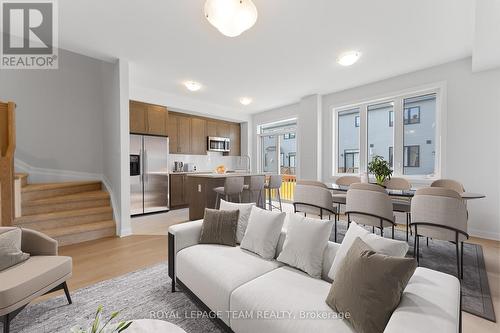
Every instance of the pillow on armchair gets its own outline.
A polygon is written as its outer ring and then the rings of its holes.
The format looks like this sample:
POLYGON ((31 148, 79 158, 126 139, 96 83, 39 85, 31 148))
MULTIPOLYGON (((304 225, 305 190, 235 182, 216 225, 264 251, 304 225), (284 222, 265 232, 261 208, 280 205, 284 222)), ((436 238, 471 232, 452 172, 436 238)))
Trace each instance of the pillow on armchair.
POLYGON ((21 246, 22 232, 21 228, 0 228, 0 271, 8 268, 24 261, 28 259, 30 255, 21 251, 21 246))

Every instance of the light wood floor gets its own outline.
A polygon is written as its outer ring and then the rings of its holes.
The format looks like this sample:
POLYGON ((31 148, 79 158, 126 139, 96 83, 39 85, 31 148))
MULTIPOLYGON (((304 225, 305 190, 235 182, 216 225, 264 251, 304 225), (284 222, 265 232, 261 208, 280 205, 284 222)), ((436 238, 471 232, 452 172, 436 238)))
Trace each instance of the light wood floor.
MULTIPOLYGON (((108 238, 60 248, 60 254, 73 257, 73 276, 69 282, 70 290, 74 290, 150 266, 167 260, 167 233, 170 225, 187 221, 188 217, 187 209, 161 214, 132 219, 132 228, 134 235, 122 238, 108 238)), ((500 242, 478 239, 473 239, 470 241, 482 245, 494 305, 497 316, 500 320, 500 242)), ((463 332, 468 333, 491 332, 500 333, 500 325, 463 312, 463 332)), ((53 297, 54 294, 43 296, 42 300, 49 297, 53 297)))

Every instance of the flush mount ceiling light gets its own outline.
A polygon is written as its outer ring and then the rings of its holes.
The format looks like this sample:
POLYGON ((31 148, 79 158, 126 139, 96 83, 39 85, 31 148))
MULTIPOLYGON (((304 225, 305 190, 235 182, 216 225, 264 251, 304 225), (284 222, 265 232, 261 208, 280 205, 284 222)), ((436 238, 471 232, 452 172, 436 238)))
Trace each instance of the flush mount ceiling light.
POLYGON ((357 51, 347 51, 349 52, 342 53, 337 59, 337 61, 340 65, 345 66, 350 66, 357 62, 361 56, 361 52, 357 51))
POLYGON ((210 23, 215 27, 224 35, 230 37, 235 37, 249 29, 256 23, 258 15, 256 6, 254 4, 251 0, 207 0, 204 9, 205 16, 210 23))
POLYGON ((194 92, 200 90, 202 86, 199 82, 193 81, 187 81, 185 82, 184 83, 185 87, 189 90, 194 92))
POLYGON ((252 103, 252 98, 246 97, 241 97, 243 98, 239 98, 241 99, 239 100, 242 105, 246 106, 252 103))

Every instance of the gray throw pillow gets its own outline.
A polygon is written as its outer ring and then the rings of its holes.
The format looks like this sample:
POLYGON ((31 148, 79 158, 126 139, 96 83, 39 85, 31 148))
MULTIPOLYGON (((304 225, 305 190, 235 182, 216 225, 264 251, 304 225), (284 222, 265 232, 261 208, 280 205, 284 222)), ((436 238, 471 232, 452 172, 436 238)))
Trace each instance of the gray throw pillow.
POLYGON ((22 230, 19 228, 13 228, 15 229, 8 230, 0 234, 0 271, 8 268, 24 261, 28 259, 30 255, 21 251, 21 246, 22 230))
POLYGON ((417 266, 416 259, 409 258, 394 257, 376 253, 365 243, 358 236, 348 252, 338 272, 325 302, 337 313, 342 313, 351 324, 357 333, 382 333, 392 314, 399 304, 402 293, 417 266))
POLYGON ((226 211, 222 211, 210 209, 205 209, 205 213, 199 243, 204 244, 218 244, 232 246, 236 246, 236 237, 239 215, 239 210, 226 211))

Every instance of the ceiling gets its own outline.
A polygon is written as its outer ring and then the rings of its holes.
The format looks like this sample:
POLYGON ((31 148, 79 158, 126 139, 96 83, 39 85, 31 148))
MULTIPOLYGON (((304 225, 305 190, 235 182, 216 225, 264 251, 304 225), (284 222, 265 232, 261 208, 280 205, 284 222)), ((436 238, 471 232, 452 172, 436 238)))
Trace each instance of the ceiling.
POLYGON ((292 103, 309 94, 334 92, 400 74, 470 56, 472 51, 474 28, 474 0, 376 0, 253 0, 258 9, 259 17, 254 27, 237 38, 229 38, 220 34, 203 16, 204 0, 68 0, 59 2, 60 19, 59 23, 60 47, 76 52, 107 60, 121 58, 129 60, 131 86, 150 89, 196 101, 198 105, 216 105, 245 115, 292 103), (342 67, 335 62, 339 53, 353 49, 363 52, 360 61, 351 67, 342 67), (187 91, 181 83, 186 80, 196 80, 203 84, 203 89, 195 93, 187 91), (237 102, 242 95, 252 97, 255 102, 245 107, 237 102))

